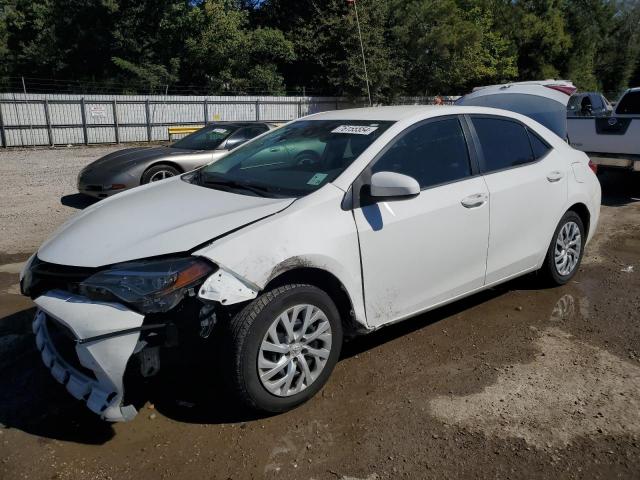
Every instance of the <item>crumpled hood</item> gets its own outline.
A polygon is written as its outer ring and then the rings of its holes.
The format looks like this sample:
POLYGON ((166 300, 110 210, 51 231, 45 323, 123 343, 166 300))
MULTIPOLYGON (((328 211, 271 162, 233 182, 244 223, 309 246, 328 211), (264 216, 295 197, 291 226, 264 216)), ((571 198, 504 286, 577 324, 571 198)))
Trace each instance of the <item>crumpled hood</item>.
POLYGON ((102 157, 86 166, 81 172, 81 174, 89 173, 98 168, 104 171, 118 170, 132 162, 141 162, 174 156, 179 156, 199 153, 199 151, 165 147, 135 147, 116 151, 102 157))
POLYGON ((84 210, 68 221, 39 248, 38 256, 41 260, 52 263, 71 266, 96 267, 143 258, 186 251, 228 232, 278 212, 291 204, 294 199, 274 199, 231 193, 190 184, 177 177, 142 186, 104 200, 84 210))

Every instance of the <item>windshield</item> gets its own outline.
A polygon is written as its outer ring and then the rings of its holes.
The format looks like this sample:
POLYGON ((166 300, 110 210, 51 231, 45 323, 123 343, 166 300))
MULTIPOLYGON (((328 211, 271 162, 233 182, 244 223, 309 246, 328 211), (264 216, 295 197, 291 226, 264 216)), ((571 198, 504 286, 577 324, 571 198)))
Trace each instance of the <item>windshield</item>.
POLYGON ((271 132, 235 150, 218 161, 204 167, 185 179, 203 186, 271 197, 299 197, 310 193, 333 180, 340 174, 394 122, 386 121, 319 120, 301 120, 271 132))
POLYGON ((219 124, 214 124, 203 128, 179 140, 171 145, 171 148, 175 148, 193 150, 214 150, 228 137, 235 131, 239 128, 238 127, 229 125, 219 124))

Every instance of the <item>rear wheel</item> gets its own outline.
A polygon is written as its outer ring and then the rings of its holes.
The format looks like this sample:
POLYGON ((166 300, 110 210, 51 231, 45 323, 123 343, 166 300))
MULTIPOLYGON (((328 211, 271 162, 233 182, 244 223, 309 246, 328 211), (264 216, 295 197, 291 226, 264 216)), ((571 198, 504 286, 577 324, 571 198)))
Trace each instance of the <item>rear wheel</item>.
POLYGON ((151 167, 145 171, 142 177, 141 184, 145 184, 153 182, 158 181, 178 175, 180 171, 174 167, 170 165, 163 164, 159 164, 151 167))
POLYGON ((343 335, 341 321, 335 304, 325 292, 311 285, 293 284, 279 287, 260 296, 235 316, 230 322, 227 343, 229 350, 224 360, 228 364, 226 369, 231 388, 244 404, 254 409, 270 412, 283 412, 306 401, 316 394, 327 381, 339 357, 343 335))
POLYGON ((568 211, 562 218, 557 227, 547 252, 544 264, 541 270, 549 282, 554 285, 562 285, 566 283, 574 276, 578 269, 583 255, 584 245, 586 238, 583 222, 578 214, 573 211, 568 211))

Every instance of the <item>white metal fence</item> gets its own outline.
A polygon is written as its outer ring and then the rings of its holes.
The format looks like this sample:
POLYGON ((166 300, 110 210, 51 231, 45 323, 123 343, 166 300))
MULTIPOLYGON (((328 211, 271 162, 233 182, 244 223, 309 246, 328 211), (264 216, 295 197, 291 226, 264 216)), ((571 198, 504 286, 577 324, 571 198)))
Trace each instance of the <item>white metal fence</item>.
POLYGON ((266 121, 283 122, 321 111, 349 108, 363 104, 336 97, 285 97, 251 96, 234 97, 218 96, 144 96, 122 95, 84 95, 2 93, 0 97, 0 147, 139 142, 168 140, 168 127, 178 125, 201 125, 217 121, 266 121))
MULTIPOLYGON (((181 96, 91 95, 0 93, 0 147, 50 146, 74 144, 92 144, 165 141, 169 139, 168 126, 202 125, 217 121, 262 121, 283 122, 322 111, 365 106, 365 101, 355 101, 340 97, 294 96, 281 97, 269 96, 181 96)), ((434 102, 434 97, 407 97, 396 100, 395 104, 429 104, 434 102)), ((457 97, 443 97, 443 103, 453 103, 457 97)))

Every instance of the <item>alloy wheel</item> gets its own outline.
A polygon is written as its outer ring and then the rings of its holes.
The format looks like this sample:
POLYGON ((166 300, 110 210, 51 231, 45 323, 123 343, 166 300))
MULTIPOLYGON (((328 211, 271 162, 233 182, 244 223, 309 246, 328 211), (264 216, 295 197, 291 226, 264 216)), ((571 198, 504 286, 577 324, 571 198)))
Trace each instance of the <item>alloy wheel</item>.
POLYGON ((554 261, 557 272, 563 276, 570 275, 574 270, 578 264, 580 257, 582 245, 580 229, 575 222, 569 221, 563 225, 558 234, 556 241, 554 253, 554 261))
POLYGON ((261 343, 258 358, 258 372, 261 383, 269 393, 281 397, 288 397, 299 393, 311 385, 318 377, 324 368, 330 355, 332 342, 332 332, 330 323, 325 313, 317 307, 309 304, 303 304, 289 308, 277 317, 270 326, 261 343))
POLYGON ((150 177, 149 182, 153 182, 162 180, 168 178, 173 177, 174 173, 170 171, 166 170, 160 170, 156 172, 150 177))

